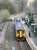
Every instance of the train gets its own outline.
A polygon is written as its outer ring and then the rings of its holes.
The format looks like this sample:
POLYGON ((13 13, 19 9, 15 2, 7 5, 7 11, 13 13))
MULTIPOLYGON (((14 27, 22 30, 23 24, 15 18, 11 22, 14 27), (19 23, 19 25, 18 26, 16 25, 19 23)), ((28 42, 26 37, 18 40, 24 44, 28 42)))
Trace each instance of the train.
POLYGON ((16 18, 15 20, 15 24, 16 36, 16 40, 21 41, 27 40, 26 39, 26 32, 23 26, 25 24, 25 20, 24 23, 21 18, 16 18), (22 22, 21 23, 21 21, 22 21, 22 22), (22 25, 22 23, 23 23, 23 24, 22 25))

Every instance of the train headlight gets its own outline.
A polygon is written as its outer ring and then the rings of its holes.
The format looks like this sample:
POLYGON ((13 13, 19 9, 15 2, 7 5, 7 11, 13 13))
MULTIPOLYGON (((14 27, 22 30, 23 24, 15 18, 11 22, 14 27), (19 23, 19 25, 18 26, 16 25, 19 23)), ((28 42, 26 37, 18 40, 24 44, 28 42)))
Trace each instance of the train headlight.
POLYGON ((25 33, 23 33, 23 37, 26 37, 25 33))
POLYGON ((20 35, 18 31, 16 31, 16 37, 19 37, 20 35))

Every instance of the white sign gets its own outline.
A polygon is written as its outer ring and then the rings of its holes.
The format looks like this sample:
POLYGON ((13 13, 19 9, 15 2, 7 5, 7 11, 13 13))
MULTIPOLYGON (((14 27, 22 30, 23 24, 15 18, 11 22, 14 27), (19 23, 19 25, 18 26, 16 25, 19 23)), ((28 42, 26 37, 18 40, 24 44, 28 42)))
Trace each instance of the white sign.
POLYGON ((34 23, 30 24, 33 25, 37 25, 34 23))

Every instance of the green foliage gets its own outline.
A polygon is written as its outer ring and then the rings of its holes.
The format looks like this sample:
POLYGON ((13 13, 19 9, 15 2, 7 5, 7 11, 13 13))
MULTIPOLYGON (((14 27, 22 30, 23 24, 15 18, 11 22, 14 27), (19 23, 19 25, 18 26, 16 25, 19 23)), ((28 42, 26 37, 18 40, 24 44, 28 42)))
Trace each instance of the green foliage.
POLYGON ((6 9, 1 9, 0 12, 0 18, 1 20, 5 20, 9 18, 10 16, 10 14, 8 10, 6 9))
POLYGON ((11 14, 15 14, 16 12, 16 11, 12 3, 8 0, 3 0, 2 4, 1 2, 0 5, 0 10, 3 9, 8 9, 10 13, 11 14))
POLYGON ((31 23, 34 23, 33 14, 29 13, 28 16, 29 14, 28 18, 29 16, 29 25, 31 25, 31 23))

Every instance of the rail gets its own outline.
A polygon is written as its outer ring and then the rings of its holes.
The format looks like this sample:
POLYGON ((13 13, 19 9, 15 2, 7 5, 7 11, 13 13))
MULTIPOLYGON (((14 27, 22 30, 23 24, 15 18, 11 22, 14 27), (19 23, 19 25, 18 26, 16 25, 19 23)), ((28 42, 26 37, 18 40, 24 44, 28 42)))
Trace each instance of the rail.
POLYGON ((26 41, 27 41, 29 45, 32 50, 37 50, 37 47, 32 39, 31 37, 30 39, 28 32, 29 34, 29 29, 25 24, 24 30, 25 28, 26 34, 26 41))

